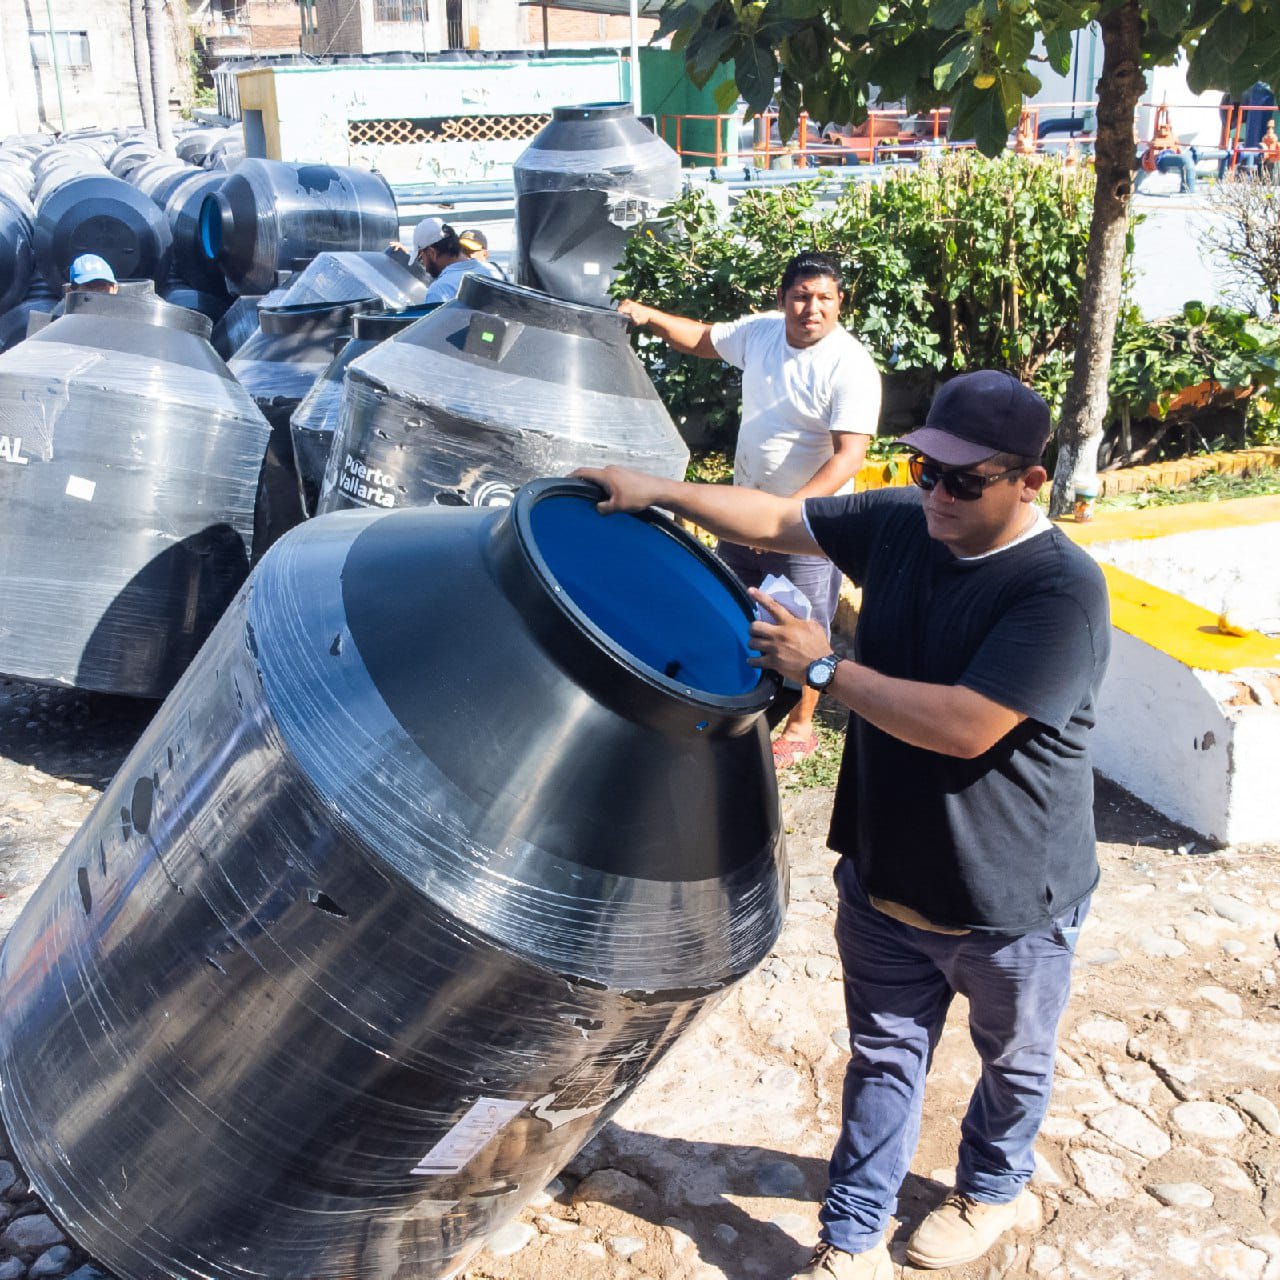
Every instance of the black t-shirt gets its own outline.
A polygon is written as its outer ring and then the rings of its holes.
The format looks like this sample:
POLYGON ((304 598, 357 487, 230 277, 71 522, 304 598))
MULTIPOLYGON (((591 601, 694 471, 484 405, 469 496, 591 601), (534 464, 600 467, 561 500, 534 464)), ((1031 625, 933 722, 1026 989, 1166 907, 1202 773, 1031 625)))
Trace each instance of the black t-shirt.
POLYGON ((1106 585, 1098 566, 1056 527, 981 559, 961 560, 928 535, 917 489, 897 489, 806 501, 805 513, 812 535, 843 573, 864 590, 854 649, 856 661, 890 677, 966 687, 1029 717, 984 755, 967 761, 909 745, 851 714, 828 840, 832 850, 852 858, 866 892, 909 907, 936 924, 1018 934, 1041 926, 1086 896, 1097 882, 1092 770, 1085 745, 1109 651, 1110 627, 1106 585))

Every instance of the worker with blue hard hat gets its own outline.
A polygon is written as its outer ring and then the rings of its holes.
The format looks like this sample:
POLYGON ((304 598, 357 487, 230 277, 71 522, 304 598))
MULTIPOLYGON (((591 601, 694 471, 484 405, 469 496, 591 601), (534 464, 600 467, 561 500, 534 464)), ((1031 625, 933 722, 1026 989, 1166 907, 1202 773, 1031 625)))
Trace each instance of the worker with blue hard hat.
POLYGON ((72 287, 81 290, 114 294, 118 292, 118 283, 111 265, 102 257, 96 254, 88 253, 80 255, 73 260, 69 272, 69 280, 72 287))

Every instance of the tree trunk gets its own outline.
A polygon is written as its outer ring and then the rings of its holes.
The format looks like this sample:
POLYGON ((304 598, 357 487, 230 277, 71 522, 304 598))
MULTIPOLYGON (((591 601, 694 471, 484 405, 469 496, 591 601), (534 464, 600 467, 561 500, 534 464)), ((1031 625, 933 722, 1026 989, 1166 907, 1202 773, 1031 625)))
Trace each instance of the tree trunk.
POLYGON ((147 42, 146 20, 143 0, 130 0, 130 21, 136 79, 144 129, 154 140, 156 132, 155 117, 147 42))
POLYGON ((1098 450, 1108 405, 1108 379, 1119 308, 1136 153, 1134 114, 1146 86, 1140 64, 1141 16, 1135 0, 1130 0, 1100 19, 1105 57, 1099 82, 1095 159, 1096 186, 1074 364, 1059 424, 1059 448, 1050 505, 1051 515, 1063 515, 1072 507, 1075 489, 1096 487, 1098 450))
POLYGON ((156 144, 163 151, 173 153, 173 137, 169 117, 169 75, 170 43, 164 21, 163 0, 144 0, 152 95, 154 104, 156 144))

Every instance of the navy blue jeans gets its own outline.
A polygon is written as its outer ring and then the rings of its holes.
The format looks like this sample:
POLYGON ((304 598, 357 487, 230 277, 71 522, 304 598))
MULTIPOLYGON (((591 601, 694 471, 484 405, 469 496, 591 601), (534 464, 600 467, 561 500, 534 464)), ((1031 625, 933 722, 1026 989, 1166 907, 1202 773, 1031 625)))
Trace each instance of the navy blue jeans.
POLYGON ((1034 1170, 1033 1145, 1050 1100, 1058 1022, 1068 1000, 1074 945, 1088 907, 1088 899, 1046 928, 1022 935, 938 934, 896 921, 871 906, 848 859, 842 858, 834 874, 840 897, 836 931, 843 972, 852 1051, 844 1086, 842 1128, 830 1165, 828 1190, 820 1214, 822 1239, 852 1254, 875 1246, 893 1210, 918 1140, 925 1078, 953 996, 958 992, 968 998, 970 1033, 983 1065, 962 1125, 956 1189, 982 1203, 1004 1203, 1015 1198, 1034 1170))

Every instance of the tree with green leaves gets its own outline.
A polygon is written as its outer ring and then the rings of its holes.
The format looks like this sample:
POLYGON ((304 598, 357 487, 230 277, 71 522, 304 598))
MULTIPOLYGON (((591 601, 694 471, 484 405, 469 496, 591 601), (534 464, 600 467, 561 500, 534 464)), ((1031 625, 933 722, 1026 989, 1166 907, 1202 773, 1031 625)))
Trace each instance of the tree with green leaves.
POLYGON ((671 34, 695 83, 705 84, 718 64, 733 61, 736 79, 717 94, 723 111, 739 92, 753 112, 763 112, 776 96, 780 130, 789 138, 803 110, 813 120, 862 122, 876 102, 902 103, 915 112, 950 106, 949 138, 974 141, 989 156, 1002 150, 1027 98, 1039 91, 1038 65, 1069 72, 1075 32, 1097 22, 1105 54, 1097 88, 1096 185, 1075 362, 1059 425, 1059 456, 1051 503, 1055 515, 1069 509, 1075 485, 1092 479, 1108 401, 1107 379, 1118 313, 1137 148, 1134 119, 1149 69, 1188 57, 1188 82, 1195 91, 1221 89, 1237 95, 1257 80, 1280 85, 1280 0, 952 0, 668 0, 658 35, 671 34))

